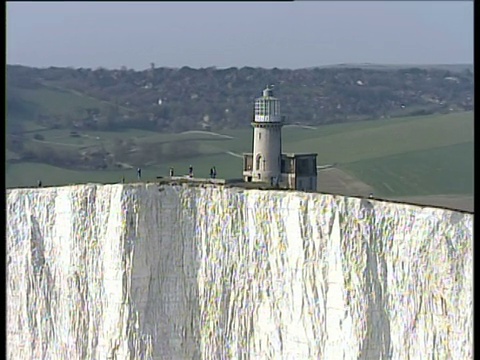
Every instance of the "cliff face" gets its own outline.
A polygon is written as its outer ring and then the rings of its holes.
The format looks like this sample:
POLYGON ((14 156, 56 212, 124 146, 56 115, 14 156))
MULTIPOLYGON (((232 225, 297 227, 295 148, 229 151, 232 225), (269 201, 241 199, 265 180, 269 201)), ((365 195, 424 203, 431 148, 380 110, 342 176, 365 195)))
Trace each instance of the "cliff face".
POLYGON ((11 190, 7 193, 7 356, 12 359, 305 359, 466 359, 473 358, 473 215, 444 210, 317 194, 252 190, 245 191, 220 187, 195 188, 145 185, 91 185, 55 188, 11 190))

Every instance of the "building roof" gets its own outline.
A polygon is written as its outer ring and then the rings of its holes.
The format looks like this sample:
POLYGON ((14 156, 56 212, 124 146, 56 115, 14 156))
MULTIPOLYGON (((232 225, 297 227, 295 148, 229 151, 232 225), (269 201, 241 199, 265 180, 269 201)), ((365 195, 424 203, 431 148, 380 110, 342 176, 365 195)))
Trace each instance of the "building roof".
MULTIPOLYGON (((318 156, 318 154, 316 153, 282 153, 282 155, 289 157, 307 157, 318 156)), ((254 154, 250 152, 247 153, 245 152, 241 154, 244 155, 248 155, 252 156, 254 154)))
POLYGON ((318 154, 316 153, 282 153, 282 155, 284 155, 288 157, 307 157, 318 156, 318 154))

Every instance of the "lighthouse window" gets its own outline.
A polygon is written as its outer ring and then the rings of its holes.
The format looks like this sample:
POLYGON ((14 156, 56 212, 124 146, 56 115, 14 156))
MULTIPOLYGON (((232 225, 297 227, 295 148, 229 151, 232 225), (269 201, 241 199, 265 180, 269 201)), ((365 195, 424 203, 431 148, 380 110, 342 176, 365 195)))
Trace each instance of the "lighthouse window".
POLYGON ((266 105, 265 101, 261 100, 259 102, 259 115, 263 116, 264 114, 265 116, 266 109, 266 105))
POLYGON ((259 141, 261 138, 261 133, 259 133, 259 141))
POLYGON ((256 162, 256 170, 260 170, 261 159, 261 155, 259 155, 261 154, 257 155, 256 162))

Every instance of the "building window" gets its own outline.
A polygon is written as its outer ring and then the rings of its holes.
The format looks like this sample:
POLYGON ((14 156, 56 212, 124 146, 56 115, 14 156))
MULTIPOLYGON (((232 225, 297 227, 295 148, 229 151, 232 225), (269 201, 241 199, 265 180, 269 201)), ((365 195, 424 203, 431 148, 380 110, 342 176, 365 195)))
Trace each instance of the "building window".
POLYGON ((259 132, 259 140, 261 140, 261 132, 259 132))
POLYGON ((260 170, 260 166, 262 158, 260 154, 258 154, 256 160, 256 170, 260 170))

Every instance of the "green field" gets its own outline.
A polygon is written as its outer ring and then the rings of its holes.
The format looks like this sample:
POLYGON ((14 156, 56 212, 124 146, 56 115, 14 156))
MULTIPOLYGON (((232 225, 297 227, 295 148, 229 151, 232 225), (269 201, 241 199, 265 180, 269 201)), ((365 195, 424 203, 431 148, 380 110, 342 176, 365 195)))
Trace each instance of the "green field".
POLYGON ((284 151, 301 152, 318 152, 318 163, 338 163, 342 164, 392 155, 400 154, 457 144, 473 140, 473 112, 423 117, 393 119, 380 121, 371 121, 353 124, 325 126, 325 130, 319 128, 315 131, 305 130, 308 134, 304 140, 289 141, 288 135, 284 135, 284 151))
POLYGON ((105 108, 106 104, 96 99, 76 93, 59 89, 46 87, 42 87, 37 89, 21 89, 19 88, 15 90, 18 96, 22 98, 24 102, 28 103, 32 107, 43 113, 47 113, 53 115, 67 115, 78 110, 88 108, 105 108))
MULTIPOLYGON (((473 195, 473 112, 440 115, 402 118, 322 126, 315 129, 291 126, 286 126, 282 132, 283 152, 318 152, 318 165, 332 164, 372 187, 379 196, 405 196, 451 194, 473 195)), ((220 136, 213 133, 192 131, 179 134, 166 134, 137 130, 114 132, 84 131, 81 138, 71 138, 68 131, 60 130, 44 131, 45 142, 54 147, 72 146, 84 148, 101 144, 108 148, 116 138, 123 139, 133 138, 137 144, 148 143, 160 146, 170 142, 198 142, 198 155, 178 160, 167 160, 142 168, 144 180, 155 180, 156 176, 167 176, 170 165, 174 167, 176 174, 186 174, 189 164, 193 165, 197 177, 207 177, 210 167, 216 166, 219 178, 241 178, 242 159, 237 155, 251 151, 251 129, 221 131, 220 136)), ((127 181, 135 181, 137 164, 129 164, 133 168, 126 170, 84 171, 66 170, 43 164, 18 163, 8 165, 6 173, 6 187, 23 186, 34 186, 39 178, 47 185, 94 182, 118 182, 124 175, 127 181)), ((15 154, 8 153, 11 159, 15 154)), ((321 171, 318 176, 321 182, 321 171)))
POLYGON ((344 168, 353 174, 362 181, 374 187, 377 195, 381 197, 404 196, 414 196, 438 194, 473 194, 474 170, 474 142, 464 143, 424 150, 417 151, 365 160, 345 164, 344 168))

